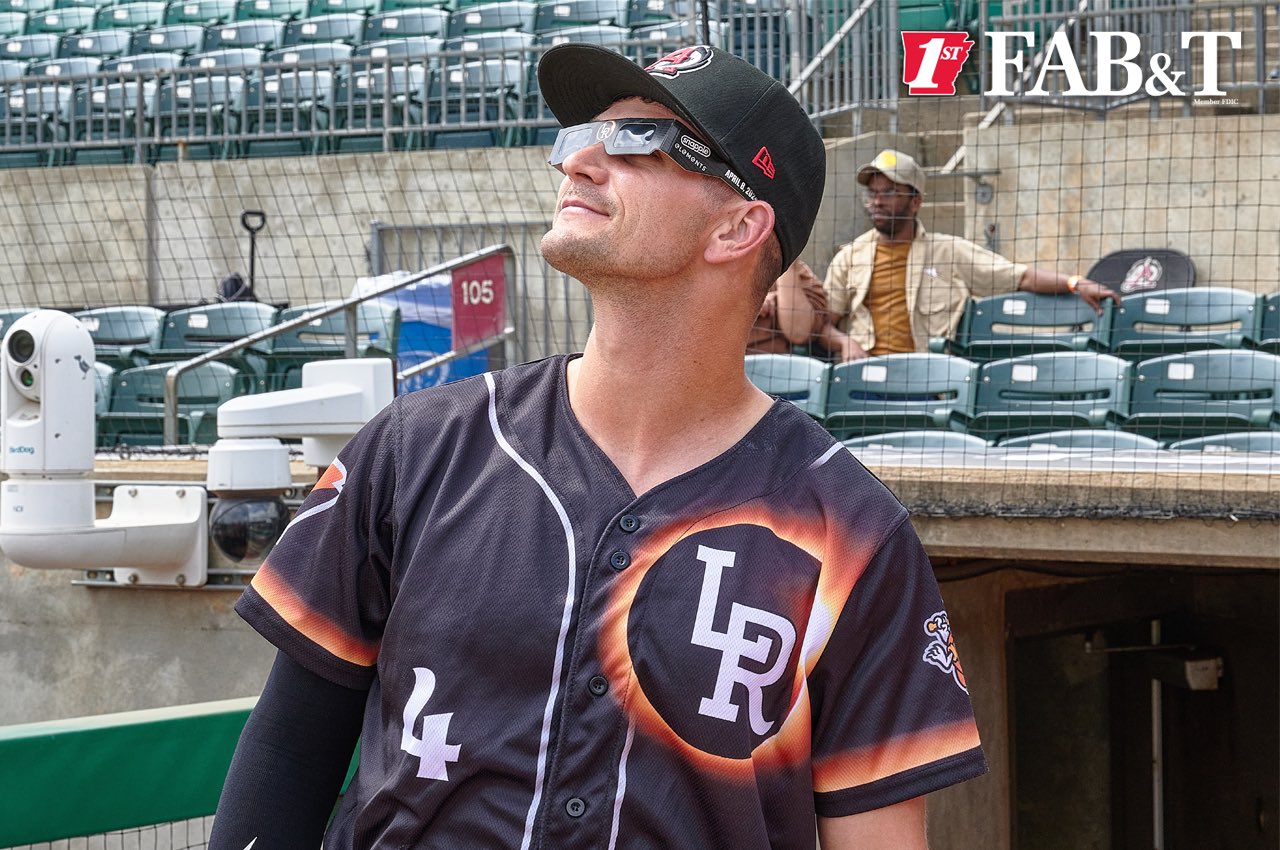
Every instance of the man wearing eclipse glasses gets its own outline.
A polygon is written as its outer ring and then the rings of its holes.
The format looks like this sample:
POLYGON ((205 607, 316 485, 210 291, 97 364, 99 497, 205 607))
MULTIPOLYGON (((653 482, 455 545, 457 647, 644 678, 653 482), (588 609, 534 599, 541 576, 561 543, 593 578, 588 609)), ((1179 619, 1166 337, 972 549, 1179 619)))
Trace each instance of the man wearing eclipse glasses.
POLYGON ((355 744, 360 739, 360 764, 324 837, 325 848, 727 848, 919 848, 925 847, 922 795, 985 771, 964 677, 932 571, 901 504, 824 430, 791 404, 765 396, 746 381, 742 353, 764 292, 807 242, 823 191, 824 146, 800 107, 778 82, 731 55, 705 45, 685 48, 644 69, 603 48, 574 43, 549 49, 538 68, 543 97, 563 125, 548 161, 565 175, 542 251, 550 264, 580 280, 591 294, 596 319, 585 350, 402 396, 355 437, 309 497, 236 609, 281 651, 235 756, 215 822, 211 850, 316 848, 355 744))

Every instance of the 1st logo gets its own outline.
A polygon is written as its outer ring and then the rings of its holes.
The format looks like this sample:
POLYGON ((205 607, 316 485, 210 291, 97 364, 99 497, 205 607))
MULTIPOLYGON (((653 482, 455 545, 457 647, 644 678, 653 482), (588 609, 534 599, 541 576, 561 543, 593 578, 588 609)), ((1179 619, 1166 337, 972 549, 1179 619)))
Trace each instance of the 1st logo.
POLYGON ((910 95, 956 95, 956 81, 975 43, 963 32, 937 31, 905 31, 901 33, 904 51, 903 83, 908 86, 910 95))

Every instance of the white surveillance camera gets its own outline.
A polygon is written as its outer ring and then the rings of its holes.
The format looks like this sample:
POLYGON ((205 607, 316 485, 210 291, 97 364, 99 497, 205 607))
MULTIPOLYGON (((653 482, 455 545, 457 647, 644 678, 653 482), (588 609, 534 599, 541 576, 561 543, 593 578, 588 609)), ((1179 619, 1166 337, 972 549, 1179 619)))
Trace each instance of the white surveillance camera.
POLYGON ((261 565, 288 523, 288 509, 281 496, 292 484, 288 450, 281 442, 271 438, 222 439, 210 449, 208 457, 207 487, 217 498, 209 517, 209 538, 214 547, 211 555, 221 567, 240 569, 256 568, 261 565))
POLYGON ((61 311, 39 310, 15 320, 0 345, 0 470, 10 476, 0 487, 0 547, 11 562, 31 568, 84 570, 105 567, 114 568, 117 583, 195 587, 205 583, 207 571, 205 490, 194 486, 125 485, 115 488, 111 517, 97 521, 93 485, 96 374, 93 341, 81 322, 61 311))
POLYGON ((3 376, 0 386, 0 469, 11 474, 80 474, 92 471, 94 456, 94 346, 88 331, 74 317, 58 311, 42 310, 27 315, 14 322, 2 340, 3 376))

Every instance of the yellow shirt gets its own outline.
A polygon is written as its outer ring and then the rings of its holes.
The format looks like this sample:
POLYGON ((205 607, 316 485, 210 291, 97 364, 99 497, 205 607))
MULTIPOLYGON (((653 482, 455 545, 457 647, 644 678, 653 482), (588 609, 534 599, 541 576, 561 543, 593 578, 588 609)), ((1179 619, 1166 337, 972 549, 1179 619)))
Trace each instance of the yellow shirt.
POLYGON ((873 356, 915 351, 906 297, 907 258, 912 246, 910 242, 895 244, 877 243, 874 263, 869 288, 863 303, 871 314, 873 325, 876 329, 875 345, 867 352, 873 356))

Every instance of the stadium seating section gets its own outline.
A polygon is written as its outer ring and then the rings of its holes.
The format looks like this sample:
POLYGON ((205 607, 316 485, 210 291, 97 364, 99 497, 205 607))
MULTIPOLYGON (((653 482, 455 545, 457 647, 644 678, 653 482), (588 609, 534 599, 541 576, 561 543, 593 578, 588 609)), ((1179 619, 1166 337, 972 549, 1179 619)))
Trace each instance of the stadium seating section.
MULTIPOLYGON (((1177 322, 1160 323, 1170 340, 1162 343, 1150 328, 1143 344, 1190 348, 1135 361, 1117 355, 1111 346, 1130 338, 1079 327, 1085 342, 1079 342, 1057 322, 1021 323, 1016 335, 1026 347, 1008 348, 997 322, 972 322, 949 346, 967 342, 974 353, 1011 355, 988 360, 940 352, 896 354, 837 364, 807 355, 747 355, 746 375, 758 388, 798 406, 851 448, 971 452, 1003 450, 1029 452, 1117 451, 1280 452, 1280 358, 1275 318, 1280 292, 1264 296, 1203 288, 1198 299, 1173 290, 1155 294, 1178 306, 1177 322), (1225 302, 1236 326, 1223 336, 1186 331, 1213 327, 1225 302)), ((182 442, 209 443, 216 437, 216 405, 236 395, 298 387, 304 363, 345 356, 346 314, 317 317, 282 332, 279 327, 332 303, 278 307, 254 302, 229 302, 166 311, 145 305, 104 306, 74 313, 94 339, 100 448, 161 444, 164 379, 168 368, 257 334, 257 342, 184 373, 179 384, 182 442)), ((400 310, 383 302, 367 302, 358 309, 357 357, 400 357, 400 310)), ((967 316, 991 309, 1003 316, 1010 296, 969 303, 967 316)), ((1153 293, 1125 298, 1116 313, 1146 311, 1153 293)), ((0 334, 30 310, 0 308, 0 334)), ((1026 307, 1060 317, 1070 311, 1032 298, 1026 307)), ((1110 327, 1091 313, 1076 324, 1110 327)))
POLYGON ((1163 290, 1127 296, 1118 308, 1096 315, 1077 298, 1014 294, 970 300, 954 339, 937 341, 930 353, 886 355, 837 365, 806 355, 748 355, 747 374, 759 388, 799 406, 850 447, 983 452, 989 447, 1017 451, 1129 451, 1276 452, 1280 444, 1280 293, 1261 296, 1235 289, 1204 287, 1163 290))
MULTIPOLYGON (((691 0, 505 0, 126 0, 0 0, 0 168, 314 154, 408 148, 548 144, 557 124, 541 102, 533 69, 542 50, 569 40, 606 45, 644 63, 689 42, 708 40, 738 53, 780 79, 789 78, 790 33, 817 31, 785 0, 723 0, 705 5, 691 0)), ((903 1, 899 16, 904 27, 958 20, 960 12, 935 0, 903 1)))

